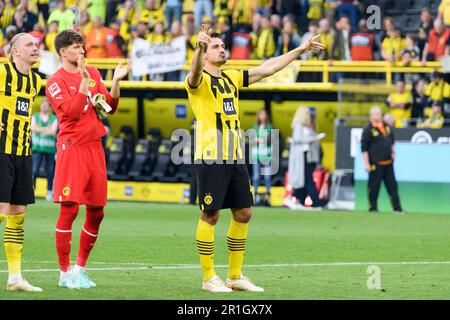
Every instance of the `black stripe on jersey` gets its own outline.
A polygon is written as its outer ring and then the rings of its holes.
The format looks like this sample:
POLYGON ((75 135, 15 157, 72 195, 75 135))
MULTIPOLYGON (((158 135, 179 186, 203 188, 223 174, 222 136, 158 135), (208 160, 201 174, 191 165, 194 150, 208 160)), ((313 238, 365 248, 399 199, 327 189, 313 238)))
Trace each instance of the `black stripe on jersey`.
POLYGON ((248 87, 249 85, 249 72, 248 70, 244 70, 243 73, 243 87, 248 87))
POLYGON ((36 96, 40 93, 38 92, 37 91, 37 79, 36 74, 35 72, 31 72, 32 76, 33 86, 35 90, 35 94, 36 96))
POLYGON ((222 150, 223 142, 223 131, 222 124, 221 113, 216 113, 216 120, 217 140, 217 158, 218 160, 223 159, 223 148, 222 150))
POLYGON ((27 142, 29 135, 28 128, 29 122, 25 122, 25 124, 23 130, 23 136, 22 147, 23 145, 22 152, 22 156, 28 155, 27 154, 26 149, 30 148, 29 147, 29 144, 27 148, 27 142))
POLYGON ((3 132, 0 133, 0 152, 5 152, 6 142, 7 136, 8 134, 7 129, 9 113, 9 110, 5 109, 4 108, 2 113, 1 120, 2 124, 3 122, 4 127, 3 132))
POLYGON ((11 96, 12 90, 12 74, 11 69, 9 64, 4 64, 6 72, 5 91, 4 89, 5 95, 6 96, 11 96))
POLYGON ((18 120, 14 120, 13 126, 12 145, 11 153, 12 155, 16 155, 17 151, 18 143, 19 129, 20 121, 18 120))
POLYGON ((23 85, 23 77, 24 79, 23 75, 18 72, 16 72, 17 76, 17 86, 16 90, 17 92, 21 92, 23 85))
MULTIPOLYGON (((235 89, 234 91, 234 95, 237 99, 238 95, 238 91, 237 88, 229 77, 223 72, 222 71, 222 76, 226 78, 234 88, 235 89)), ((224 80, 224 82, 226 86, 226 82, 224 80)), ((228 91, 231 92, 231 90, 228 91)))
POLYGON ((30 84, 31 79, 29 75, 28 74, 26 78, 27 80, 25 92, 28 94, 32 93, 31 92, 31 82, 30 84))

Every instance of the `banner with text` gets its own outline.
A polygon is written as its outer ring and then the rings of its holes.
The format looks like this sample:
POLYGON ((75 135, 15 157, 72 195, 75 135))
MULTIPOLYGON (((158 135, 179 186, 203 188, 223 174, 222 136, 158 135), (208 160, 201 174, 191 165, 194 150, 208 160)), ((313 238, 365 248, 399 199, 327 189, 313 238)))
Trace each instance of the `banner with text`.
POLYGON ((143 39, 137 39, 133 41, 132 56, 132 75, 136 77, 151 74, 155 74, 169 72, 179 70, 186 64, 186 45, 184 37, 178 37, 169 42, 157 44, 152 43, 143 39))

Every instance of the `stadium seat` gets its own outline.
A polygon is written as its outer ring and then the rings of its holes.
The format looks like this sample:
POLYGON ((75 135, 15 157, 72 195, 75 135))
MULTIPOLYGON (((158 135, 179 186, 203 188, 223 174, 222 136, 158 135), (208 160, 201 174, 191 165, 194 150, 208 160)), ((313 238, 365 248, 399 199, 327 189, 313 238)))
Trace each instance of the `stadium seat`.
POLYGON ((160 129, 156 128, 151 128, 147 131, 146 135, 146 139, 150 141, 150 146, 149 144, 150 152, 152 153, 157 151, 162 139, 160 129))
POLYGON ((171 176, 174 172, 173 166, 171 160, 171 151, 174 143, 170 140, 162 140, 160 145, 158 149, 158 152, 155 165, 152 173, 150 177, 150 181, 156 181, 165 182, 173 179, 173 175, 171 176))
POLYGON ((128 175, 135 180, 139 181, 141 176, 149 176, 151 171, 151 164, 150 141, 146 139, 139 139, 137 144, 135 148, 135 155, 134 160, 128 172, 128 175))
POLYGON ((115 137, 112 141, 110 148, 110 153, 109 160, 107 166, 107 174, 110 179, 118 173, 122 160, 123 159, 125 154, 124 145, 124 141, 122 137, 115 137))
MULTIPOLYGON (((190 177, 192 170, 191 166, 193 166, 193 164, 183 163, 175 166, 175 170, 176 172, 174 178, 176 182, 188 183, 190 181, 190 177)), ((186 159, 194 160, 191 156, 191 147, 190 145, 183 148, 181 156, 186 159)))
MULTIPOLYGON (((404 14, 406 10, 411 8, 411 1, 406 0, 402 1, 391 1, 387 4, 386 8, 385 15, 389 15, 404 14)), ((398 25, 401 26, 401 24, 398 25)), ((397 24, 397 19, 396 22, 397 24)))

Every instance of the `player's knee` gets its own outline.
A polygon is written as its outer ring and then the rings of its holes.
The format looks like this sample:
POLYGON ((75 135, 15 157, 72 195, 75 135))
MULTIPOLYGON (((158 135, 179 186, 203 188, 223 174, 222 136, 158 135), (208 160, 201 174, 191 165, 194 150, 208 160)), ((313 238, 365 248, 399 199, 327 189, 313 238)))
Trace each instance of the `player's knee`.
POLYGON ((212 225, 215 225, 217 222, 219 218, 219 211, 202 211, 201 218, 203 220, 212 225))
POLYGON ((100 224, 104 217, 104 211, 103 207, 92 207, 88 206, 86 209, 86 214, 87 222, 91 224, 98 225, 96 226, 100 225, 100 224))
POLYGON ((251 220, 252 216, 252 209, 250 208, 249 208, 240 209, 240 210, 234 214, 234 219, 238 222, 243 223, 247 223, 251 220))

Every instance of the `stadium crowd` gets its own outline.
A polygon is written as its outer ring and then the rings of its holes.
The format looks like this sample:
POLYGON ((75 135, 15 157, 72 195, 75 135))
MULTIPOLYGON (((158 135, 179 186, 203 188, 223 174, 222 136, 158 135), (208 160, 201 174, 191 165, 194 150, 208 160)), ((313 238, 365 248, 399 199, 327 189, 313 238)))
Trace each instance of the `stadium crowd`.
POLYGON ((147 0, 0 0, 0 56, 5 56, 10 38, 20 32, 29 32, 36 38, 43 50, 55 51, 53 41, 57 33, 77 25, 86 38, 86 58, 124 57, 130 54, 134 38, 142 38, 153 43, 166 42, 181 35, 186 38, 187 58, 189 62, 195 46, 198 29, 202 23, 221 33, 227 48, 227 55, 233 59, 265 59, 282 54, 297 46, 311 35, 321 34, 320 40, 327 46, 322 53, 312 53, 301 58, 309 60, 347 60, 357 61, 366 60, 381 60, 402 61, 405 65, 411 61, 436 61, 450 50, 450 15, 447 0, 443 0, 435 16, 429 8, 423 8, 417 26, 416 33, 404 32, 391 16, 384 17, 381 30, 369 30, 365 22, 367 5, 384 1, 321 0, 147 0))

